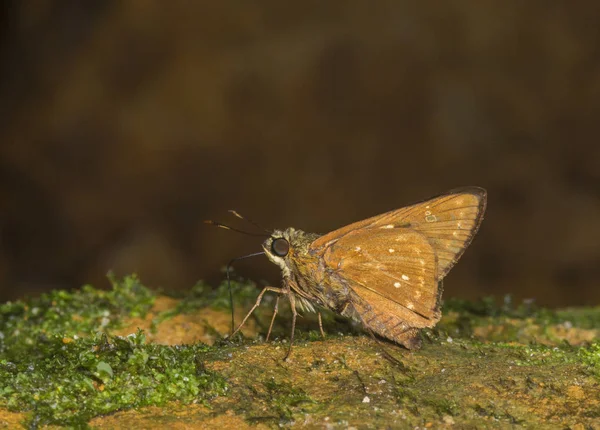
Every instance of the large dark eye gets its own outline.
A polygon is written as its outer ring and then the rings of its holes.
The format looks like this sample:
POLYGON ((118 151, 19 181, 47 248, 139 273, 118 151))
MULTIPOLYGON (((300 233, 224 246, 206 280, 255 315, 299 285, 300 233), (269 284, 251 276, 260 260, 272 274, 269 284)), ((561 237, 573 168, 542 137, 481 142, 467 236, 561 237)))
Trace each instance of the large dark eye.
POLYGON ((272 243, 271 249, 274 254, 280 257, 284 257, 288 254, 290 246, 289 243, 286 239, 280 238, 276 238, 272 243))

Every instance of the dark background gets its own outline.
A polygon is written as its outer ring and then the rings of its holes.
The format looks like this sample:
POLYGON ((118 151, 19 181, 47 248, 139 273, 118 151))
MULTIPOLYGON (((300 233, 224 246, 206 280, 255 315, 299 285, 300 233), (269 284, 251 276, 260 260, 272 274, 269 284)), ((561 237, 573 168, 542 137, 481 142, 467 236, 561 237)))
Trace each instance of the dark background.
MULTIPOLYGON (((323 2, 115 1, 14 1, 1 2, 0 137, 0 299, 4 300, 55 288, 72 288, 88 282, 106 287, 105 272, 113 268, 118 275, 137 271, 145 283, 167 289, 187 289, 199 279, 220 280, 220 269, 230 258, 259 250, 260 240, 207 226, 201 221, 210 218, 242 226, 225 211, 231 207, 269 227, 293 227, 324 233, 343 225, 468 184, 489 189, 488 211, 480 233, 446 282, 446 296, 473 297, 511 293, 518 299, 533 297, 540 303, 556 306, 598 304, 600 271, 600 2, 496 1, 412 2, 323 2)), ((238 274, 279 283, 277 269, 261 257, 238 264, 238 274)))

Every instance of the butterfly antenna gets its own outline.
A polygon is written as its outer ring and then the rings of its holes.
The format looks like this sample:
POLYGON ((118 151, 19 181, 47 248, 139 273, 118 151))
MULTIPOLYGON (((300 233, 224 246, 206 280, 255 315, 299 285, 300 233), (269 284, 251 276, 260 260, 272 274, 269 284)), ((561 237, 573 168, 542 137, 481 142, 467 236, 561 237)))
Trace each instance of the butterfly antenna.
POLYGON ((251 236, 264 237, 269 237, 270 235, 271 234, 253 233, 249 232, 238 229, 212 220, 205 220, 204 223, 208 224, 213 225, 220 228, 237 232, 243 234, 251 236))
POLYGON ((233 295, 231 285, 230 272, 232 268, 233 263, 240 260, 264 254, 264 251, 259 252, 235 258, 230 261, 229 262, 226 267, 226 275, 229 292, 230 301, 231 309, 231 335, 233 334, 235 326, 234 317, 234 308, 233 295))
POLYGON ((236 217, 249 223, 261 230, 269 234, 270 236, 271 232, 263 227, 259 224, 252 220, 248 218, 243 216, 236 211, 234 210, 227 211, 236 217))

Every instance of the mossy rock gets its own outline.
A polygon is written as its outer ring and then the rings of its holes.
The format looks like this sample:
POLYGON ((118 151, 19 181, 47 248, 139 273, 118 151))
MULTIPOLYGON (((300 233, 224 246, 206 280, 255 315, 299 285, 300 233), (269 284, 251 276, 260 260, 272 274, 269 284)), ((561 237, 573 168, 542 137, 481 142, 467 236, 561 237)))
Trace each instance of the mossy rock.
MULTIPOLYGON (((105 428, 244 428, 248 427, 367 428, 600 428, 600 308, 541 310, 529 303, 514 306, 507 298, 500 306, 490 298, 479 302, 450 301, 444 305, 444 318, 434 330, 423 332, 423 349, 412 352, 370 337, 349 321, 331 314, 323 315, 327 337, 322 340, 313 314, 301 317, 292 354, 286 362, 282 360, 288 348, 289 315, 284 306, 274 328, 274 341, 263 342, 260 335, 267 332, 271 308, 265 303, 244 327, 244 336, 224 340, 232 325, 227 285, 212 289, 200 283, 184 298, 174 298, 151 292, 133 275, 122 280, 111 279, 113 288, 106 292, 87 286, 76 292, 56 291, 28 301, 0 304, 0 428, 59 426, 105 428)), ((254 283, 234 282, 235 319, 239 321, 259 291, 254 283)))

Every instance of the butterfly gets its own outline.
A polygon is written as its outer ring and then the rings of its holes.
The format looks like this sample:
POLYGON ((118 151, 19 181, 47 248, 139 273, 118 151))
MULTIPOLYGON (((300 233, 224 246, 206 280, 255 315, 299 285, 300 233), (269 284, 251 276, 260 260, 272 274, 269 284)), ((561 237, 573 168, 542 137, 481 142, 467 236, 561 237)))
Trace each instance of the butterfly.
MULTIPOLYGON (((282 287, 265 287, 259 294, 255 303, 232 335, 238 332, 252 313, 260 304, 265 293, 272 292, 277 294, 274 312, 267 336, 268 340, 276 316, 280 297, 289 299, 292 315, 292 330, 286 359, 289 355, 292 347, 298 310, 318 312, 320 330, 324 337, 320 307, 360 322, 369 331, 410 349, 417 349, 421 346, 420 329, 434 326, 441 318, 442 281, 470 244, 482 221, 486 206, 486 190, 476 187, 464 187, 421 202, 353 223, 324 235, 309 233, 293 228, 272 231, 262 245, 265 255, 282 270, 282 287)), ((212 222, 221 227, 229 227, 212 222)))

